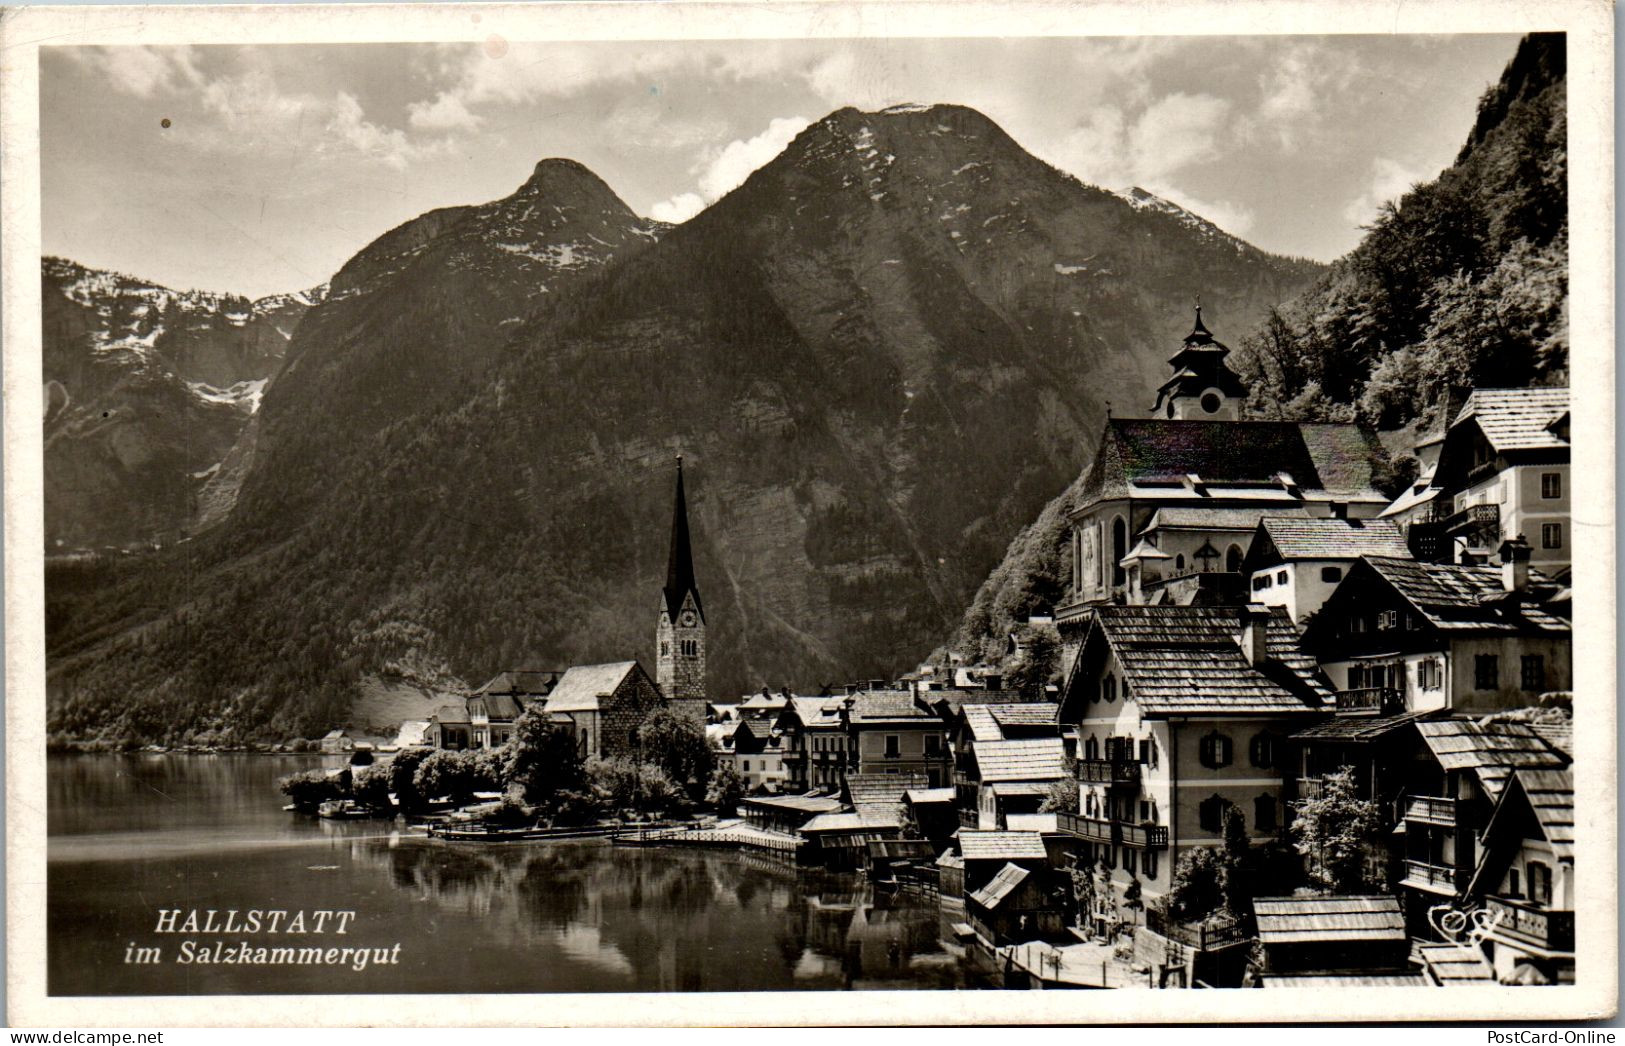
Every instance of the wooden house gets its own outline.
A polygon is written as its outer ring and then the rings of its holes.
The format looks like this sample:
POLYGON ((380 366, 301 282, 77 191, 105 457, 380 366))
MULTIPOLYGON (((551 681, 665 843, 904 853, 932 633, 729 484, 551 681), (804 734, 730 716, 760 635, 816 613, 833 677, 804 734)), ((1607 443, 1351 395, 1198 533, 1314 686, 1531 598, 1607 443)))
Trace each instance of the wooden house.
POLYGON ((1057 937, 1064 929, 1064 907, 1045 890, 1043 875, 1033 869, 1013 863, 1006 863, 981 886, 968 892, 965 897, 965 911, 970 925, 983 940, 993 947, 1014 943, 1057 937))
POLYGON ((1480 858, 1466 893, 1483 903, 1490 927, 1484 942, 1490 964, 1501 983, 1573 983, 1575 966, 1574 801, 1573 777, 1569 770, 1517 769, 1512 772, 1482 833, 1480 858))
POLYGON ((1416 976, 1408 963, 1410 942, 1399 900, 1390 894, 1365 896, 1283 897, 1256 898, 1253 905, 1258 939, 1264 952, 1266 973, 1276 986, 1289 986, 1292 978, 1313 975, 1325 979, 1341 976, 1353 978, 1375 974, 1416 976))
POLYGON ((801 795, 745 797, 739 807, 747 823, 759 829, 794 835, 809 821, 820 815, 840 811, 842 803, 833 797, 801 795))

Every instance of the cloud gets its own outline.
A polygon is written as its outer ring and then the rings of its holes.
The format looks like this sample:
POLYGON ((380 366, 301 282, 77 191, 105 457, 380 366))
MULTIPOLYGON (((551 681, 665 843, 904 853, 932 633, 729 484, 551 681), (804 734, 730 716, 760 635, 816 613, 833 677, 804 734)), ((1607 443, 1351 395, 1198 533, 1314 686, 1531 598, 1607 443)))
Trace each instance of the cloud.
POLYGON ((483 120, 468 110, 460 97, 450 94, 441 94, 431 101, 410 103, 408 107, 408 121, 414 129, 433 131, 475 130, 483 120))
POLYGON ((1401 196, 1422 179, 1421 174, 1387 157, 1379 157, 1371 162, 1371 181, 1367 190, 1353 200, 1344 208, 1343 215, 1351 224, 1361 227, 1371 224, 1379 214, 1382 204, 1401 196))
POLYGON ((685 221, 741 184, 755 171, 781 153, 794 137, 811 124, 805 117, 774 117, 766 129, 752 138, 734 140, 719 149, 707 150, 700 161, 689 170, 697 176, 698 193, 685 191, 654 205, 649 213, 658 220, 677 222, 685 221))
POLYGON ((1233 106, 1229 101, 1209 95, 1177 92, 1156 99, 1132 118, 1117 106, 1108 104, 1094 107, 1085 122, 1060 139, 1053 160, 1086 180, 1107 187, 1164 185, 1174 173, 1219 157, 1233 106))
POLYGON ((121 92, 141 98, 149 98, 160 91, 201 86, 203 78, 197 67, 195 51, 188 47, 110 46, 68 49, 68 53, 81 63, 96 70, 121 92))
POLYGON ((1245 239, 1256 226, 1257 215, 1248 207, 1219 200, 1207 200, 1196 197, 1170 186, 1142 186, 1152 192, 1182 207, 1236 237, 1245 239))
POLYGON ((1267 67, 1257 76, 1259 101, 1256 111, 1241 124, 1241 135, 1251 141, 1271 141, 1284 151, 1292 151, 1321 137, 1329 114, 1340 110, 1331 100, 1345 95, 1352 87, 1355 77, 1362 72, 1353 56, 1316 42, 1293 45, 1271 56, 1267 67))

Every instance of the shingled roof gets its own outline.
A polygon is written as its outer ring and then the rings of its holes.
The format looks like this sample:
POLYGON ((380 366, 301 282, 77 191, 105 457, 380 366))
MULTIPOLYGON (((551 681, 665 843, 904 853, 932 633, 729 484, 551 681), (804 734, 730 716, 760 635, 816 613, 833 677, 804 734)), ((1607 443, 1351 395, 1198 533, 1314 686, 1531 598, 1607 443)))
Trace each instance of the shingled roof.
POLYGON ((1280 488, 1283 499, 1294 497, 1278 479, 1284 472, 1300 491, 1342 495, 1347 500, 1387 502, 1373 487, 1373 462, 1382 454, 1374 436, 1351 424, 1318 424, 1291 422, 1180 421, 1153 419, 1109 419, 1097 455, 1084 483, 1083 501, 1129 496, 1131 484, 1179 481, 1193 475, 1206 484, 1280 488))
POLYGON ((961 830, 959 834, 960 850, 965 860, 1047 860, 1049 855, 1040 832, 961 830))
POLYGON ((901 821, 895 809, 877 805, 866 805, 849 812, 819 814, 801 827, 800 832, 804 834, 835 833, 848 833, 901 828, 901 821))
POLYGON ((636 660, 613 663, 571 667, 560 678, 547 699, 545 710, 550 713, 589 711, 597 710, 599 697, 611 694, 637 665, 636 660))
POLYGON ((1357 520, 1284 516, 1266 516, 1258 521, 1259 534, 1267 537, 1282 560, 1350 560, 1365 556, 1410 557, 1410 552, 1403 534, 1397 524, 1388 520, 1357 520))
POLYGON ((1008 862, 998 873, 982 887, 970 893, 967 899, 991 910, 996 908, 1025 882, 1030 874, 1029 870, 1008 862))
POLYGON ((1437 629, 1512 633, 1535 631, 1566 634, 1571 631, 1569 621, 1543 608, 1539 599, 1556 591, 1549 578, 1537 570, 1529 570, 1529 588, 1519 597, 1515 613, 1509 613, 1506 590, 1500 567, 1425 563, 1406 557, 1365 555, 1362 561, 1437 629))
POLYGON ((494 694, 524 697, 547 697, 563 673, 550 670, 508 670, 500 673, 474 692, 476 697, 494 694))
POLYGON ((1265 945, 1338 942, 1351 944, 1375 941, 1404 941, 1408 939, 1404 916, 1397 897, 1390 895, 1368 896, 1296 897, 1256 898, 1253 903, 1259 941, 1265 945))
POLYGON ((850 773, 844 776, 845 792, 850 802, 856 806, 879 804, 895 806, 903 801, 904 793, 910 789, 925 788, 929 782, 928 774, 920 772, 891 774, 868 774, 850 773))
POLYGON ((1338 741, 1348 743, 1364 743, 1374 741, 1418 721, 1441 714, 1439 710, 1424 710, 1372 717, 1366 716, 1338 716, 1315 724, 1295 732, 1290 736, 1297 741, 1338 741))
POLYGON ((1574 841, 1575 825, 1573 776, 1570 770, 1539 770, 1519 769, 1513 772, 1513 780, 1526 797, 1541 828, 1557 859, 1570 861, 1574 859, 1574 841))
POLYGON ((1058 706, 1055 702, 1034 702, 1021 704, 1006 704, 989 706, 989 710, 994 719, 1007 731, 1012 728, 1028 728, 1053 727, 1057 726, 1058 706))
POLYGON ((1416 729, 1433 755, 1445 771, 1468 771, 1475 774, 1486 792, 1493 798, 1498 797, 1515 769, 1562 769, 1568 765, 1568 758, 1549 745, 1524 723, 1495 723, 1487 725, 1464 719, 1439 719, 1417 722, 1416 729))
POLYGON ((852 723, 871 723, 905 721, 911 720, 923 722, 937 718, 916 704, 911 693, 904 691, 863 691, 853 696, 849 716, 852 723))
POLYGON ((985 782, 1046 782, 1065 778, 1068 774, 1063 741, 1058 737, 992 741, 978 743, 975 749, 975 756, 981 780, 985 782))
MULTIPOLYGON (((1298 633, 1282 607, 1270 608, 1266 628, 1266 661, 1256 666, 1248 663, 1239 645, 1242 608, 1233 606, 1098 606, 1084 649, 1101 639, 1108 644, 1123 670, 1130 697, 1137 702, 1142 715, 1265 714, 1318 713, 1332 693, 1319 676, 1315 662, 1299 648, 1298 633)), ((1085 658, 1078 657, 1067 689, 1070 697, 1085 658)))
POLYGON ((1497 452, 1567 448, 1570 442, 1554 431, 1553 423, 1569 410, 1569 390, 1565 388, 1509 388, 1505 389, 1476 389, 1471 393, 1456 420, 1456 426, 1472 420, 1497 452))

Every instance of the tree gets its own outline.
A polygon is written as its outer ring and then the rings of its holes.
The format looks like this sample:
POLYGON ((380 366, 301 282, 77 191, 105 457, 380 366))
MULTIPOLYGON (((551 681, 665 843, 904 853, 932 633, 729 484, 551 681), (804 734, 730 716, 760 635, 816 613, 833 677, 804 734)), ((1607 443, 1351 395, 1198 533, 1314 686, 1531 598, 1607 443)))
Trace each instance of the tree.
POLYGON ((1087 928, 1092 925, 1096 898, 1094 869, 1086 864, 1075 864, 1070 871, 1079 924, 1087 928))
POLYGON ((392 787, 392 776, 389 765, 374 764, 355 768, 352 773, 351 795, 358 803, 379 811, 392 812, 393 808, 390 798, 392 787))
POLYGON ((446 798, 459 805, 467 803, 476 789, 476 779, 469 753, 442 750, 431 753, 417 769, 414 780, 417 790, 425 797, 432 799, 446 798))
POLYGON ((340 782, 318 769, 289 774, 279 781, 279 788, 295 807, 304 812, 314 812, 322 802, 345 797, 345 788, 340 782))
POLYGON ((1023 633, 1021 652, 1004 666, 1005 684, 1009 689, 1019 691, 1029 697, 1042 698, 1046 687, 1056 673, 1060 650, 1057 637, 1050 629, 1030 626, 1023 633))
POLYGON ((506 756, 503 778, 507 787, 517 790, 523 798, 532 803, 546 803, 559 791, 580 791, 583 786, 583 761, 573 733, 548 721, 536 708, 528 709, 516 720, 513 738, 505 748, 506 756))
POLYGON ((703 725, 695 718, 668 707, 659 709, 649 716, 638 729, 637 738, 643 760, 660 767, 673 781, 683 785, 703 786, 710 775, 715 756, 706 737, 703 725))
POLYGON ((1250 912, 1252 897, 1251 889, 1252 861, 1251 845, 1242 813, 1232 804, 1225 804, 1222 823, 1222 844, 1220 852, 1221 871, 1220 886, 1224 906, 1232 915, 1241 916, 1250 912))
POLYGON ((1067 777, 1052 784, 1047 795, 1039 806, 1039 813, 1061 812, 1076 813, 1080 810, 1080 798, 1078 784, 1074 776, 1069 772, 1067 777))
POLYGON ((1382 884, 1372 883, 1366 872, 1367 857, 1374 849, 1384 825, 1377 803, 1359 798, 1352 767, 1345 766, 1326 776, 1320 796, 1300 803, 1291 828, 1296 850, 1305 857, 1310 879, 1320 886, 1338 894, 1358 894, 1382 884))
POLYGON ((743 797, 745 790, 745 781, 732 760, 722 760, 717 763, 710 776, 707 787, 706 802, 719 812, 731 812, 743 797))
POLYGON ((609 759, 593 758, 586 765, 586 777, 591 789, 605 806, 615 809, 645 812, 669 810, 686 806, 686 797, 682 791, 660 767, 650 763, 639 762, 627 757, 614 757, 609 759))
POLYGON ((1202 845, 1182 853, 1176 863, 1168 896, 1168 912, 1177 920, 1195 922, 1206 918, 1221 906, 1224 898, 1222 862, 1217 850, 1202 845))
POLYGON ((1143 899, 1143 890, 1141 881, 1136 874, 1130 873, 1130 880, 1124 889, 1123 896, 1124 906, 1131 911, 1142 910, 1145 906, 1143 899))
POLYGON ((396 754, 388 765, 390 780, 390 789, 395 795, 401 810, 408 813, 420 811, 426 807, 426 799, 416 786, 416 774, 419 767, 430 754, 429 750, 421 748, 407 748, 396 754))

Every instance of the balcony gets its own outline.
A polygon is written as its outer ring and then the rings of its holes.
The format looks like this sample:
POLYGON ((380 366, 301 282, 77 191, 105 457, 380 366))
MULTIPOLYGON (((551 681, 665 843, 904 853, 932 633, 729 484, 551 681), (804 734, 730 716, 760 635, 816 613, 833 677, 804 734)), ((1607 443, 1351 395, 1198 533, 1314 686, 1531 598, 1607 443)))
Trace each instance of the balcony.
POLYGON ((1404 800, 1403 817, 1405 821, 1431 824, 1453 829, 1457 827, 1459 822, 1459 813, 1457 801, 1451 798, 1426 796, 1409 796, 1404 800))
POLYGON ((1490 895, 1486 900, 1487 909, 1496 920, 1491 934, 1516 945, 1527 945, 1549 952, 1572 952, 1574 948, 1574 911, 1556 911, 1535 906, 1525 900, 1490 895))
POLYGON ((1433 892, 1453 894, 1457 892, 1458 871, 1453 867, 1432 864, 1428 862, 1415 860, 1407 860, 1404 885, 1433 892))
POLYGON ((1360 688, 1349 690, 1338 691, 1336 695, 1336 713, 1340 715, 1379 715, 1403 711, 1403 696, 1399 690, 1391 688, 1360 688))
POLYGON ((1500 525, 1500 506, 1496 504, 1469 506, 1447 517, 1443 523, 1443 529, 1446 534, 1454 536, 1477 531, 1492 531, 1498 534, 1500 525))
POLYGON ((1169 844, 1168 827, 1161 825, 1145 825, 1083 816, 1065 812, 1057 814, 1057 828, 1086 841, 1110 845, 1120 845, 1149 850, 1166 850, 1169 844))
POLYGON ((1136 787, 1140 784, 1141 767, 1137 762, 1125 759, 1082 759, 1077 761, 1076 767, 1077 779, 1080 783, 1136 787))

